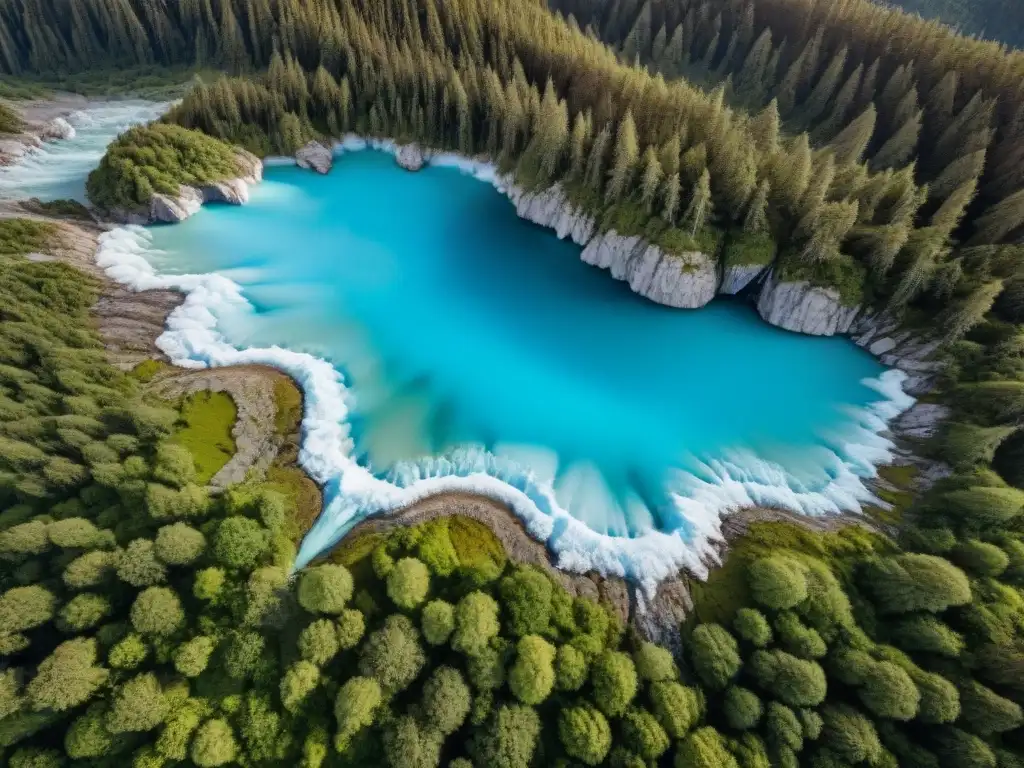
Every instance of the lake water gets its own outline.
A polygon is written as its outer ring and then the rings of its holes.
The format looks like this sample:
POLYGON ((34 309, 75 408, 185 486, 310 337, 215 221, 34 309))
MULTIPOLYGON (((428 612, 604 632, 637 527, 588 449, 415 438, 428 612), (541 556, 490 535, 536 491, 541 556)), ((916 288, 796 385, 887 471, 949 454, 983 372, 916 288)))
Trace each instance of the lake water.
POLYGON ((871 497, 862 483, 891 446, 877 434, 908 400, 899 393, 900 378, 846 340, 799 336, 768 326, 745 304, 723 300, 697 312, 658 307, 579 259, 578 247, 518 218, 503 194, 458 168, 433 166, 414 174, 404 172, 385 151, 346 152, 326 177, 290 166, 271 167, 245 207, 209 206, 181 225, 116 232, 106 244, 106 262, 123 279, 145 286, 177 285, 194 290, 162 342, 178 361, 220 364, 251 361, 279 364, 305 384, 307 400, 303 462, 326 488, 327 509, 302 546, 300 564, 326 549, 361 518, 443 489, 482 491, 511 503, 533 533, 548 543, 566 568, 625 573, 649 584, 683 564, 696 569, 725 509, 754 503, 773 504, 811 515, 856 508, 871 497))

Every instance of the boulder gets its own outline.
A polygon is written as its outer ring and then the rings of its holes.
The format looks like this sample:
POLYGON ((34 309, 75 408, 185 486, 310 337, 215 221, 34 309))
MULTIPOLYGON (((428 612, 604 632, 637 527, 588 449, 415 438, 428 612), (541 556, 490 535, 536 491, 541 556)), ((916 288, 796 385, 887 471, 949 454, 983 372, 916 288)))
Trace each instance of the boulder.
POLYGON ((399 146, 395 154, 396 163, 402 168, 409 171, 419 171, 426 163, 426 157, 420 146, 415 143, 399 146))
POLYGON ((161 193, 154 193, 150 201, 149 220, 153 222, 170 223, 179 223, 197 212, 201 207, 204 200, 204 194, 193 187, 181 185, 177 196, 166 195, 161 193))
POLYGON ((333 153, 331 149, 316 141, 310 141, 295 153, 295 158, 299 167, 312 170, 321 174, 327 174, 333 166, 333 153))
POLYGON ((56 117, 45 124, 39 132, 39 138, 44 141, 61 140, 71 139, 75 137, 76 133, 74 128, 64 117, 56 117))
POLYGON ((236 151, 236 158, 240 171, 239 179, 249 184, 256 184, 261 182, 263 177, 263 163, 256 155, 239 147, 236 151))
POLYGON ((859 306, 844 306, 836 290, 812 285, 807 281, 785 282, 777 280, 774 274, 770 274, 759 295, 757 306, 758 312, 765 321, 784 329, 809 335, 826 336, 850 332, 860 310, 859 306))
POLYGON ((213 202, 240 205, 247 203, 249 199, 249 184, 241 178, 236 178, 204 185, 201 190, 204 203, 213 202))
POLYGON ((633 291, 657 303, 678 308, 695 308, 704 306, 714 298, 718 284, 717 271, 711 259, 699 252, 668 254, 637 236, 623 236, 612 230, 591 238, 581 255, 581 259, 588 264, 609 270, 613 278, 627 282, 633 291))

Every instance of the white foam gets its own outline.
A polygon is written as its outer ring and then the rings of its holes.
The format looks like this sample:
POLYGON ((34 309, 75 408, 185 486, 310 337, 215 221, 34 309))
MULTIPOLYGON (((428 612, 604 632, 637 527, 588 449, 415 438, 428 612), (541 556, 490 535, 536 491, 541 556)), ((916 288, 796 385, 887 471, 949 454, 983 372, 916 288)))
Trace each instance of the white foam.
MULTIPOLYGON (((728 511, 751 506, 776 506, 811 516, 858 510, 866 503, 880 504, 863 482, 875 474, 874 466, 891 461, 893 444, 880 434, 890 420, 915 402, 900 388, 906 375, 893 369, 863 383, 879 392, 880 401, 854 412, 850 432, 825 441, 831 480, 811 488, 778 465, 741 449, 704 464, 697 473, 679 470, 667 482, 674 508, 661 515, 663 531, 650 530, 630 538, 594 532, 559 504, 553 484, 557 458, 544 458, 537 474, 520 462, 530 452, 505 448, 500 457, 479 447, 464 447, 444 456, 399 465, 383 480, 356 463, 349 421, 350 395, 342 375, 324 359, 278 347, 235 349, 218 331, 218 320, 254 312, 238 285, 221 274, 160 275, 146 258, 151 236, 141 227, 125 227, 101 235, 97 261, 110 277, 137 290, 174 289, 186 292, 186 299, 170 316, 157 344, 178 366, 196 368, 258 363, 274 366, 292 376, 304 391, 303 439, 298 462, 325 491, 325 509, 302 543, 295 565, 298 569, 332 547, 353 525, 369 516, 400 508, 442 491, 479 493, 508 505, 534 537, 546 543, 561 568, 580 573, 591 571, 634 579, 652 596, 658 582, 684 568, 703 578, 715 556, 712 544, 721 539, 721 519, 728 511)), ((452 166, 494 185, 500 185, 494 166, 451 155, 434 155, 431 163, 452 166)), ((394 152, 396 145, 348 136, 335 147, 341 153, 372 147, 394 152)))

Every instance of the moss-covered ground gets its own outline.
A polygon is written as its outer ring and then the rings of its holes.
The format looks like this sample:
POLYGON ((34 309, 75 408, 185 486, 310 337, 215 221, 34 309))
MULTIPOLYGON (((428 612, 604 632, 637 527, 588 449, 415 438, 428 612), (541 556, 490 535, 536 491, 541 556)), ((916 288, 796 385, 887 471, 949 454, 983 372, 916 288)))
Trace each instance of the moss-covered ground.
POLYGON ((180 425, 174 435, 173 440, 189 449, 195 460, 198 482, 205 485, 228 462, 235 452, 235 444, 231 433, 237 417, 237 409, 231 397, 223 392, 200 391, 188 396, 182 402, 180 425))

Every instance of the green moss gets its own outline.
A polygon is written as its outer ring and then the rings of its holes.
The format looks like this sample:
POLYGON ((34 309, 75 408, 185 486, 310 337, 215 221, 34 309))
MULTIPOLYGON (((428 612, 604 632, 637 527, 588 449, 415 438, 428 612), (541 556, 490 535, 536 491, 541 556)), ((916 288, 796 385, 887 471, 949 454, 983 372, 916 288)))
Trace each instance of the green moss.
POLYGON ((846 254, 826 261, 809 263, 801 259, 792 251, 779 258, 777 275, 780 280, 786 282, 807 282, 814 286, 837 291, 841 302, 845 306, 852 307, 860 305, 864 299, 864 291, 867 272, 865 267, 846 254))
POLYGON ((312 526, 319 515, 322 505, 322 495, 319 487, 301 468, 292 463, 283 463, 279 460, 268 468, 265 483, 267 487, 280 493, 291 501, 292 517, 285 526, 285 532, 291 540, 298 542, 312 526))
POLYGON ((32 212, 49 216, 70 218, 91 221, 92 217, 87 207, 77 200, 61 199, 50 201, 41 201, 36 197, 22 203, 22 207, 32 212))
POLYGON ((136 209, 147 204, 154 193, 177 194, 180 184, 203 184, 239 175, 239 169, 234 148, 224 142, 199 132, 172 125, 157 123, 133 128, 122 134, 110 145, 99 166, 88 177, 87 192, 91 201, 102 209, 136 209))
POLYGON ((887 526, 897 526, 901 524, 904 513, 912 504, 914 500, 914 481, 918 473, 918 469, 910 465, 898 466, 890 465, 879 468, 879 477, 892 486, 896 490, 881 489, 877 491, 877 496, 891 506, 889 510, 873 505, 865 508, 865 513, 873 519, 887 526))
POLYGON ((503 569, 508 558, 503 546, 488 526, 471 518, 460 516, 456 516, 448 519, 448 533, 460 564, 465 567, 485 567, 491 562, 499 572, 503 569))
POLYGON ((735 232, 728 235, 723 254, 723 259, 725 267, 756 266, 767 266, 774 261, 776 254, 776 245, 773 239, 766 234, 735 232))
POLYGON ((132 370, 130 375, 137 380, 143 383, 147 383, 153 380, 157 375, 170 367, 166 362, 151 358, 138 363, 132 370))
POLYGON ((24 123, 19 113, 12 107, 4 103, 0 103, 0 133, 13 134, 20 133, 23 129, 24 123))
POLYGON ((55 244, 58 234, 57 226, 52 223, 28 219, 13 218, 0 220, 0 256, 18 256, 46 250, 55 244))
POLYGON ((189 396, 183 402, 181 412, 182 425, 174 435, 173 441, 187 447, 194 457, 199 483, 206 483, 228 462, 235 452, 235 444, 231 433, 237 417, 237 409, 231 397, 227 393, 202 391, 189 396))
POLYGON ((283 437, 288 437, 299 431, 301 425, 303 401, 301 392, 290 378, 282 376, 274 382, 274 395, 276 407, 275 428, 277 434, 283 437))

